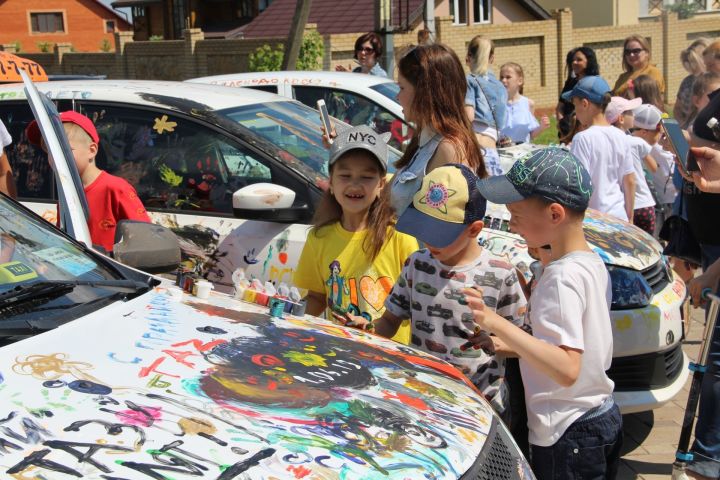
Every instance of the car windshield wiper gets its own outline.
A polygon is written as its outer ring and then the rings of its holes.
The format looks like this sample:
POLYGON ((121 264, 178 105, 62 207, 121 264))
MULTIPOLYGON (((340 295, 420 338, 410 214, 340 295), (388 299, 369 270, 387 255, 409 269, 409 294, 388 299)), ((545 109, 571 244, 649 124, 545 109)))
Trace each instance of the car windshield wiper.
POLYGON ((56 297, 71 292, 78 286, 86 286, 121 291, 125 290, 131 293, 143 293, 153 287, 151 284, 139 281, 129 280, 46 280, 27 284, 20 284, 11 289, 4 292, 0 293, 0 309, 11 305, 16 306, 27 301, 35 300, 47 297, 56 297))

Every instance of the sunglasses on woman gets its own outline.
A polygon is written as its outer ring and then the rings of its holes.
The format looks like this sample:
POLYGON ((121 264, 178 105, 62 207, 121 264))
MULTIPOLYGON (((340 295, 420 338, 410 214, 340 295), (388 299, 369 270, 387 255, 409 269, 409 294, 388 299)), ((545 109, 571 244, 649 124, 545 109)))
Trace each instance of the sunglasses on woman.
POLYGON ((646 50, 642 48, 635 48, 633 49, 624 49, 624 53, 626 56, 633 55, 638 55, 642 52, 646 50))
POLYGON ((375 52, 374 48, 370 47, 361 47, 356 50, 357 52, 361 52, 366 54, 370 54, 375 52))

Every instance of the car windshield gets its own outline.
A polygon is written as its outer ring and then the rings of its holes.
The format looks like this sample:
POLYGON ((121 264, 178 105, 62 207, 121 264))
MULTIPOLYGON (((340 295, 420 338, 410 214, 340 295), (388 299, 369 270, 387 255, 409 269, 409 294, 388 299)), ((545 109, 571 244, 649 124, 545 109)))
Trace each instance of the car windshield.
MULTIPOLYGON (((276 155, 282 160, 289 163, 305 173, 324 179, 328 178, 328 151, 323 145, 318 112, 297 102, 265 102, 263 103, 223 110, 219 112, 266 140, 280 150, 276 155)), ((399 152, 390 148, 389 159, 389 164, 393 164, 399 157, 399 152)), ((338 125, 346 126, 337 121, 338 125)))
POLYGON ((36 300, 26 298, 21 302, 12 302, 19 293, 36 284, 82 282, 110 282, 121 279, 121 275, 105 265, 96 257, 87 253, 80 247, 63 236, 44 220, 36 216, 4 196, 0 195, 0 320, 0 331, 5 320, 50 320, 54 318, 71 319, 75 316, 68 317, 68 310, 116 294, 115 290, 85 286, 70 291, 66 288, 63 295, 46 294, 36 300))
POLYGON ((385 83, 381 83, 370 87, 370 88, 378 92, 384 96, 399 104, 397 100, 397 96, 399 92, 399 87, 397 83, 393 82, 389 82, 385 83))

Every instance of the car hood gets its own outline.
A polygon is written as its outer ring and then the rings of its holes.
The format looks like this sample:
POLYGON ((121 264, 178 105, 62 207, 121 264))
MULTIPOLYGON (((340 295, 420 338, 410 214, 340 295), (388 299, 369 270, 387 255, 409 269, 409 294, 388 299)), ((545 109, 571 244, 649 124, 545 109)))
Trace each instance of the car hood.
POLYGON ((637 227, 614 217, 594 210, 588 210, 585 217, 584 226, 585 235, 590 246, 603 260, 608 265, 629 268, 642 271, 653 266, 661 259, 662 249, 658 241, 637 227))
POLYGON ((250 479, 303 477, 380 478, 457 478, 474 464, 494 421, 490 407, 457 370, 436 358, 388 340, 320 320, 273 319, 256 307, 214 293, 208 302, 160 287, 127 303, 117 303, 54 330, 2 348, 0 360, 4 366, 1 391, 3 464, 10 475, 30 469, 46 478, 143 478, 165 472, 178 479, 213 471, 212 478, 234 478, 244 472, 250 479))
MULTIPOLYGON (((662 255, 662 248, 656 239, 632 224, 588 208, 584 223, 584 229, 587 240, 591 247, 603 260, 607 265, 633 269, 642 271, 655 265, 660 259, 662 255)), ((499 150, 501 168, 507 173, 515 162, 524 158, 535 150, 544 147, 544 145, 523 144, 499 150)), ((496 249, 505 249, 511 256, 516 255, 523 256, 521 250, 525 247, 521 237, 504 232, 500 232, 495 243, 496 249)), ((494 225, 490 223, 491 228, 495 225, 499 229, 502 224, 502 220, 509 220, 510 215, 505 206, 497 205, 488 205, 488 216, 497 220, 494 225)), ((494 232, 487 232, 484 238, 492 238, 494 232)))

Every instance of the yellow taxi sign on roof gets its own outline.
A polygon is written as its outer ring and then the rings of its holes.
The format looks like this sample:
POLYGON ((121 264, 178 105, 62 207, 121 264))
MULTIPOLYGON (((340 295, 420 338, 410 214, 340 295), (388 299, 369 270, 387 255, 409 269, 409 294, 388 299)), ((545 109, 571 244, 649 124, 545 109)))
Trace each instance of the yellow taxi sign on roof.
POLYGON ((47 81, 48 77, 43 67, 36 62, 7 52, 0 51, 0 83, 17 82, 23 82, 20 74, 20 70, 25 70, 33 81, 47 81))

